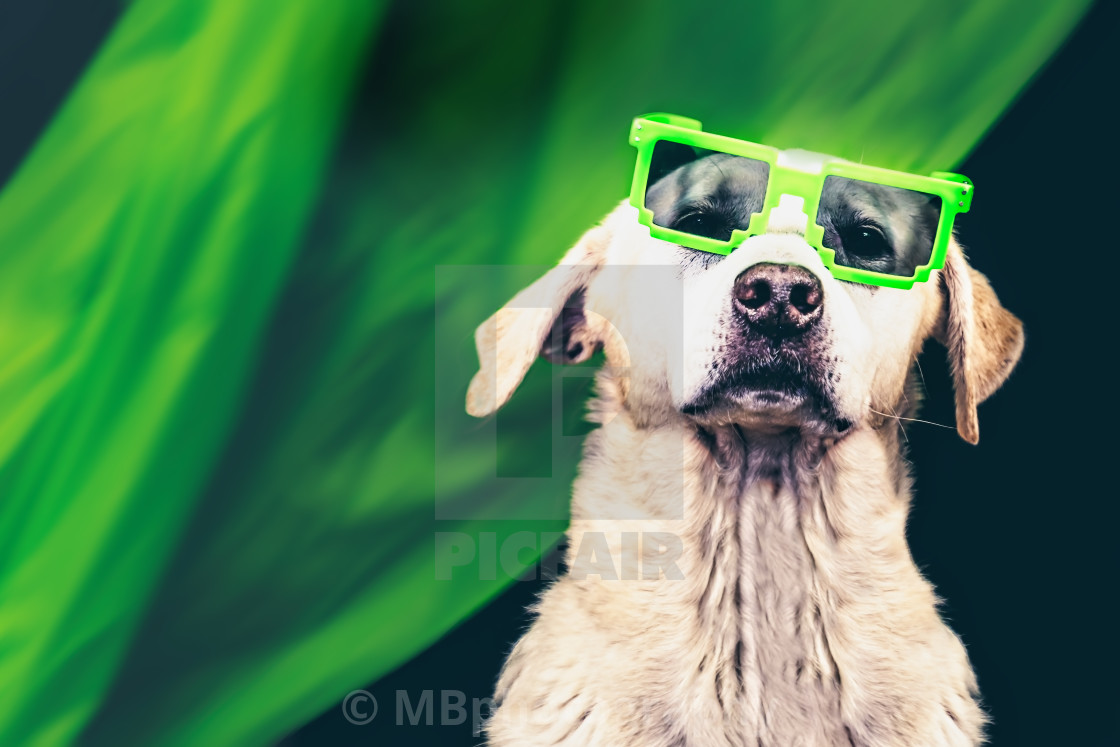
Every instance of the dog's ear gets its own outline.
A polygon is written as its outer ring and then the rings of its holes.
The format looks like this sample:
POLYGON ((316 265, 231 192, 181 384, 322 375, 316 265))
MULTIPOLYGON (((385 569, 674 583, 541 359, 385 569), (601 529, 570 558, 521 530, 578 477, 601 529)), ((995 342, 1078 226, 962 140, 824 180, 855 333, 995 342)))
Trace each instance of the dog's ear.
POLYGON ((1005 381, 1021 355, 1025 342, 1022 322, 1002 306, 986 277, 968 264, 958 244, 953 240, 940 275, 943 308, 936 336, 946 347, 954 381, 957 429, 962 438, 972 444, 978 443, 979 435, 977 407, 1005 381))
POLYGON ((603 263, 609 239, 609 229, 602 225, 588 230, 557 266, 519 293, 501 309, 480 325, 475 335, 480 366, 467 391, 466 411, 476 417, 484 417, 494 412, 508 401, 538 355, 544 355, 555 362, 578 363, 586 360, 601 346, 600 331, 589 324, 583 309, 583 301, 586 288, 603 263))

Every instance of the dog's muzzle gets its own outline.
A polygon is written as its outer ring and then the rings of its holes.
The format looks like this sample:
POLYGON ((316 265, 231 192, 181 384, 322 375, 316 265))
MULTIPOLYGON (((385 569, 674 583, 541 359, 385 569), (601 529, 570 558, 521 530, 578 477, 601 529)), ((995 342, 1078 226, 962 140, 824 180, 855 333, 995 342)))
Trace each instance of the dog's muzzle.
POLYGON ((827 363, 830 358, 823 324, 825 296, 821 281, 812 271, 799 265, 762 261, 743 270, 732 283, 729 301, 732 326, 708 381, 695 398, 684 406, 683 413, 697 417, 783 427, 811 426, 826 431, 842 431, 848 427, 836 413, 827 363))

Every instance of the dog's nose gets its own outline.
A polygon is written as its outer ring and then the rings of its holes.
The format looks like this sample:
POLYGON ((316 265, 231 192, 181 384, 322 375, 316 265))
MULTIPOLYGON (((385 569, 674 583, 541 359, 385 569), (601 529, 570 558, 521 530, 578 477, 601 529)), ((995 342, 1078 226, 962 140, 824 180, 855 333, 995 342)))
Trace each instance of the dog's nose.
POLYGON ((823 291, 817 278, 805 268, 786 264, 760 263, 745 270, 736 280, 733 291, 733 305, 738 314, 761 333, 774 339, 799 335, 809 329, 822 315, 823 291))

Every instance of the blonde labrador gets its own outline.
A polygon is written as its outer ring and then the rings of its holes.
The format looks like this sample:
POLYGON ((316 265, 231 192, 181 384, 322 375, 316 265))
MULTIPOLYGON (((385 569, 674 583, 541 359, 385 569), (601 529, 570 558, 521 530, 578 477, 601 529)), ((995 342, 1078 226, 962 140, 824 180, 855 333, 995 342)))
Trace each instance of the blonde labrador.
MULTIPOLYGON (((971 268, 954 240, 943 271, 905 291, 833 279, 791 219, 787 228, 773 215, 766 234, 752 238, 726 257, 687 250, 652 238, 625 202, 582 238, 556 266, 477 329, 480 370, 469 386, 467 410, 484 417, 506 403, 540 352, 565 362, 581 362, 601 347, 607 362, 598 374, 590 417, 601 425, 588 436, 573 493, 567 572, 541 596, 535 621, 503 668, 487 733, 491 745, 898 745, 967 745, 982 742, 985 718, 964 646, 937 613, 937 597, 912 560, 905 537, 911 483, 902 454, 900 418, 912 417, 918 398, 912 372, 924 340, 933 335, 947 347, 955 388, 957 429, 965 441, 978 441, 977 405, 1003 383, 1023 349, 1022 323, 1002 307, 985 277, 971 268)), ((913 229, 914 215, 902 210, 883 216, 898 236, 913 229)))

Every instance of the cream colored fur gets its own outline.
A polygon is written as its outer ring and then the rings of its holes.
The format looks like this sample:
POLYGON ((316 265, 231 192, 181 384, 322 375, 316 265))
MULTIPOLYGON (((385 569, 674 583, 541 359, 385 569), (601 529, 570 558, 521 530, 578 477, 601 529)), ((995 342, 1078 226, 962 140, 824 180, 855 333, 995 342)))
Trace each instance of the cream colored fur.
POLYGON ((942 276, 910 291, 868 290, 831 280, 813 251, 790 236, 758 237, 749 254, 740 249, 702 279, 685 280, 685 350, 675 359, 671 342, 659 348, 656 330, 674 329, 620 273, 608 281, 598 268, 672 259, 662 244, 640 234, 625 204, 577 245, 563 263, 479 329, 480 370, 468 392, 468 412, 485 416, 507 401, 539 350, 561 307, 576 289, 586 290, 587 323, 577 334, 605 345, 608 365, 600 374, 591 416, 602 425, 589 435, 573 496, 567 573, 542 595, 536 620, 508 658, 495 694, 497 710, 486 728, 490 745, 561 745, 969 745, 981 742, 985 718, 964 647, 938 615, 936 595, 913 563, 905 537, 911 482, 899 449, 900 420, 885 415, 910 413, 914 402, 907 380, 923 341, 934 334, 948 346, 957 390, 958 429, 969 442, 977 440, 976 406, 1004 380, 1023 348, 1020 322, 1002 308, 983 276, 969 268, 955 243, 942 276), (747 266, 776 258, 812 269, 824 286, 837 363, 848 388, 838 394, 856 424, 840 438, 731 417, 708 423, 680 415, 678 404, 707 362, 708 344, 688 345, 720 325, 719 313, 697 311, 747 266))

